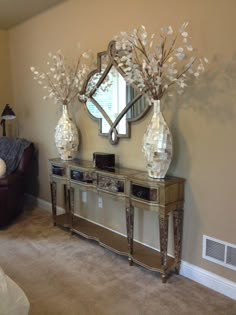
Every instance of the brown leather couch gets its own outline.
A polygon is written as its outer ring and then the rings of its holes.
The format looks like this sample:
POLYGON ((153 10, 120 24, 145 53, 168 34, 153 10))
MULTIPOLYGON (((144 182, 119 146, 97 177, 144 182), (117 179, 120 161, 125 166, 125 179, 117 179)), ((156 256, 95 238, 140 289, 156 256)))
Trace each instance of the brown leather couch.
POLYGON ((8 176, 0 178, 0 228, 4 227, 8 225, 21 213, 23 209, 24 199, 24 183, 26 175, 28 169, 33 156, 34 149, 34 145, 31 143, 24 151, 20 160, 20 162, 16 170, 8 176))

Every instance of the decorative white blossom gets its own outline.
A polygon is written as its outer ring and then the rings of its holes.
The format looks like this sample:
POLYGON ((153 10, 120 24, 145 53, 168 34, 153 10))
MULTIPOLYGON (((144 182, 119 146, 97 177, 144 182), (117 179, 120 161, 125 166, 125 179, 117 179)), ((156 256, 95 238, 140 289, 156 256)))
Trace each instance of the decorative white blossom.
POLYGON ((162 27, 159 39, 154 42, 155 34, 152 34, 149 39, 145 26, 142 25, 139 29, 133 29, 130 33, 122 32, 115 38, 117 52, 115 58, 118 66, 123 72, 127 82, 137 87, 142 92, 146 94, 151 102, 152 99, 156 100, 161 99, 164 94, 174 85, 177 89, 177 93, 182 94, 184 89, 191 78, 197 78, 205 71, 204 63, 208 63, 207 57, 202 59, 191 55, 193 48, 189 41, 189 35, 186 29, 189 23, 184 22, 175 34, 171 26, 162 27))
POLYGON ((59 49, 55 54, 49 53, 48 55, 51 61, 47 62, 48 72, 40 72, 33 67, 30 68, 34 75, 34 79, 37 80, 40 85, 43 85, 43 88, 47 90, 47 95, 44 96, 43 99, 53 99, 55 103, 59 103, 67 105, 73 102, 76 97, 78 97, 88 74, 91 70, 89 66, 85 61, 89 59, 90 55, 87 51, 81 54, 80 54, 75 65, 73 66, 66 64, 66 60, 59 49))

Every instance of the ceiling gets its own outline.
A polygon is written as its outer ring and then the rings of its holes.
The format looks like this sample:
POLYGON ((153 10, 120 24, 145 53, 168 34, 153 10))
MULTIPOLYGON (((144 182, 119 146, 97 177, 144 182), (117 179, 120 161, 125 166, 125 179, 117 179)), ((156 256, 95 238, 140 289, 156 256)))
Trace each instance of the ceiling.
POLYGON ((41 13, 54 6, 65 1, 66 0, 0 0, 0 29, 5 30, 9 29, 19 24, 36 15, 41 13))

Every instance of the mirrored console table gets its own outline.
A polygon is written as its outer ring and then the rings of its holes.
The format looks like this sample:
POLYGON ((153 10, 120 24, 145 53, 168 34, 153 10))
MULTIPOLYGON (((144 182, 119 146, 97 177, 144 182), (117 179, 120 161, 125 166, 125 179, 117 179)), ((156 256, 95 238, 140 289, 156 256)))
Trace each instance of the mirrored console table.
POLYGON ((162 276, 162 281, 165 282, 172 269, 179 273, 181 257, 183 213, 184 193, 184 179, 170 176, 160 180, 156 180, 149 177, 146 172, 124 168, 117 168, 106 170, 94 168, 92 162, 88 161, 75 160, 71 161, 63 161, 60 159, 49 159, 49 168, 52 208, 52 212, 54 225, 66 227, 70 231, 86 238, 97 241, 100 245, 109 249, 120 255, 127 256, 130 266, 134 263, 142 266, 150 270, 159 272, 162 276), (86 220, 78 216, 75 212, 75 208, 77 209, 74 198, 74 191, 90 191, 99 194, 104 194, 113 198, 124 201, 125 207, 124 216, 126 224, 127 235, 123 236, 97 224, 86 220), (135 207, 148 211, 155 211, 159 217, 159 225, 160 245, 160 252, 133 240, 134 223, 134 209, 135 207), (173 214, 174 257, 167 255, 169 218, 170 214, 173 214), (64 214, 57 214, 57 197, 59 185, 63 195, 65 212, 64 214))

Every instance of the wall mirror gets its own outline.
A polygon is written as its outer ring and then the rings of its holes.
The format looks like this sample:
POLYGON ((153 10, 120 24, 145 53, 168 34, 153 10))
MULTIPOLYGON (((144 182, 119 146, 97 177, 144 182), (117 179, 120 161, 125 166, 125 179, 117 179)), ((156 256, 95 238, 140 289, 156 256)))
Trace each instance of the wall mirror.
POLYGON ((91 117, 99 122, 99 134, 108 137, 111 144, 117 144, 120 138, 130 137, 131 133, 130 128, 131 128, 130 123, 139 119, 148 111, 150 107, 145 96, 144 96, 125 81, 122 71, 118 67, 114 57, 118 53, 115 49, 115 42, 113 41, 109 43, 107 51, 101 52, 97 54, 97 69, 93 70, 88 76, 81 93, 80 100, 85 103, 87 111, 91 117))

